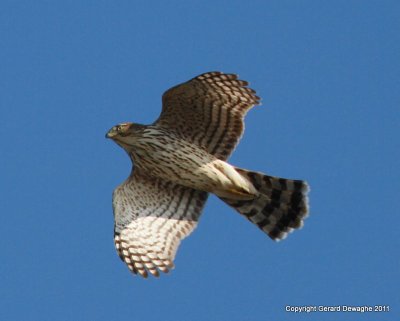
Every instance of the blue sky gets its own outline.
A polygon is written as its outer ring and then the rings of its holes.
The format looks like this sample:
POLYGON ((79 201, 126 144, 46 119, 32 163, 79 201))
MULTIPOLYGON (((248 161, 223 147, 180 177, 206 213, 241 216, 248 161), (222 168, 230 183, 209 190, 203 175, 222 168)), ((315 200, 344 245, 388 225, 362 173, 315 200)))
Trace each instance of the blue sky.
POLYGON ((0 320, 335 320, 339 317, 368 320, 394 320, 399 310, 399 200, 400 56, 400 5, 396 1, 213 1, 2 1, 0 5, 0 66, 1 208, 0 320), (197 230, 181 244, 176 260, 176 269, 168 276, 145 280, 132 276, 117 256, 113 243, 112 190, 126 178, 130 170, 130 160, 119 147, 103 137, 113 124, 125 121, 149 123, 159 116, 162 92, 203 72, 214 70, 237 73, 251 85, 263 99, 263 105, 252 109, 246 119, 246 133, 230 161, 234 165, 283 177, 305 179, 309 182, 311 213, 303 229, 292 234, 283 242, 275 243, 215 197, 209 199, 197 230), (378 314, 326 313, 297 314, 284 311, 287 306, 312 305, 390 305, 391 312, 378 314))

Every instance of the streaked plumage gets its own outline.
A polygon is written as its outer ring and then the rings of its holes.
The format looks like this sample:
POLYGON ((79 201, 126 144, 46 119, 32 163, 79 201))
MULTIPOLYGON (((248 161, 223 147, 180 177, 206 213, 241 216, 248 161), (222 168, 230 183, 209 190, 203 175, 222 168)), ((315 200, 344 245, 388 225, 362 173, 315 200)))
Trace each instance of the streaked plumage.
POLYGON ((191 233, 196 226, 209 192, 213 193, 256 225, 273 239, 278 240, 284 238, 291 230, 301 227, 308 212, 307 195, 308 187, 304 181, 283 179, 234 167, 225 162, 239 141, 244 128, 243 119, 248 110, 260 102, 253 89, 247 87, 248 83, 238 79, 236 75, 217 72, 209 72, 168 90, 163 96, 163 107, 159 120, 148 126, 130 123, 123 123, 112 128, 106 135, 127 151, 134 165, 131 174, 127 180, 114 190, 113 197, 113 204, 115 223, 115 244, 119 255, 133 273, 147 277, 149 273, 158 277, 159 271, 168 272, 173 266, 173 261, 180 241, 191 233))

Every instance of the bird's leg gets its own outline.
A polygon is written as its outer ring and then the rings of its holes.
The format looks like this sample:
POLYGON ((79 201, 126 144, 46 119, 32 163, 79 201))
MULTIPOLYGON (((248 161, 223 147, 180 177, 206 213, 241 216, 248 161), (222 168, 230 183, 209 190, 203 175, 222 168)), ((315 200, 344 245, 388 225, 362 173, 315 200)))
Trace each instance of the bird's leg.
POLYGON ((223 179, 221 179, 222 186, 215 191, 214 192, 217 196, 243 200, 253 199, 259 194, 251 182, 237 172, 234 167, 223 161, 217 160, 213 164, 220 174, 219 177, 223 179))

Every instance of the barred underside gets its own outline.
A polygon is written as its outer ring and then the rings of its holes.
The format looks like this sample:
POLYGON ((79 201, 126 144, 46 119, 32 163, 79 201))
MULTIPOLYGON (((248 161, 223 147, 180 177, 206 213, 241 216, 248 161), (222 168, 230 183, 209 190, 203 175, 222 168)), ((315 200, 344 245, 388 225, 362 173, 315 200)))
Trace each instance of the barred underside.
POLYGON ((285 238, 288 233, 303 226, 303 220, 308 216, 308 201, 307 194, 309 189, 307 183, 301 180, 293 180, 264 175, 264 174, 236 168, 238 172, 249 180, 260 193, 258 197, 252 200, 241 201, 226 199, 222 199, 228 204, 235 209, 253 223, 275 240, 280 240, 285 238))
MULTIPOLYGON (((227 169, 223 166, 219 169, 217 162, 226 160, 235 148, 243 134, 245 114, 255 105, 259 105, 260 99, 246 81, 238 79, 237 75, 218 72, 210 72, 198 76, 165 92, 163 96, 163 107, 159 119, 149 126, 128 123, 117 127, 113 133, 106 134, 127 151, 135 165, 135 169, 127 180, 113 191, 113 206, 115 223, 114 230, 115 246, 120 257, 133 273, 146 277, 150 274, 157 276, 162 272, 168 272, 174 265, 173 261, 181 240, 190 234, 196 226, 208 195, 207 191, 212 191, 221 195, 241 195, 242 189, 251 197, 254 192, 249 183, 236 175, 230 175, 231 167, 227 169)), ((300 180, 291 180, 269 176, 256 172, 235 168, 237 172, 254 185, 259 194, 252 200, 221 199, 245 216, 273 239, 278 240, 283 239, 291 230, 302 227, 304 218, 308 215, 307 183, 300 180)))

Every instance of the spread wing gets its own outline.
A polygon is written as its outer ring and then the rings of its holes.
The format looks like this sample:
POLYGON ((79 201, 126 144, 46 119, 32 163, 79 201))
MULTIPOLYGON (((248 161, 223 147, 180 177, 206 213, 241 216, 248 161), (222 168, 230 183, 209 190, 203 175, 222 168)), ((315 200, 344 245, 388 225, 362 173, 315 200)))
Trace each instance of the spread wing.
POLYGON ((133 273, 148 277, 148 272, 155 276, 159 276, 159 271, 167 272, 174 266, 173 262, 176 252, 181 240, 190 234, 196 226, 203 207, 207 199, 208 193, 191 189, 169 182, 160 179, 152 178, 135 169, 129 178, 113 191, 113 204, 115 223, 115 231, 114 238, 117 251, 120 257, 128 266, 133 273))
POLYGON ((179 135, 203 148, 218 158, 223 160, 227 159, 239 141, 244 129, 244 116, 250 108, 259 103, 260 98, 255 95, 255 91, 247 87, 248 83, 238 79, 237 75, 218 72, 210 72, 198 76, 185 83, 181 84, 166 91, 163 96, 163 106, 161 114, 155 125, 165 127, 179 135))

